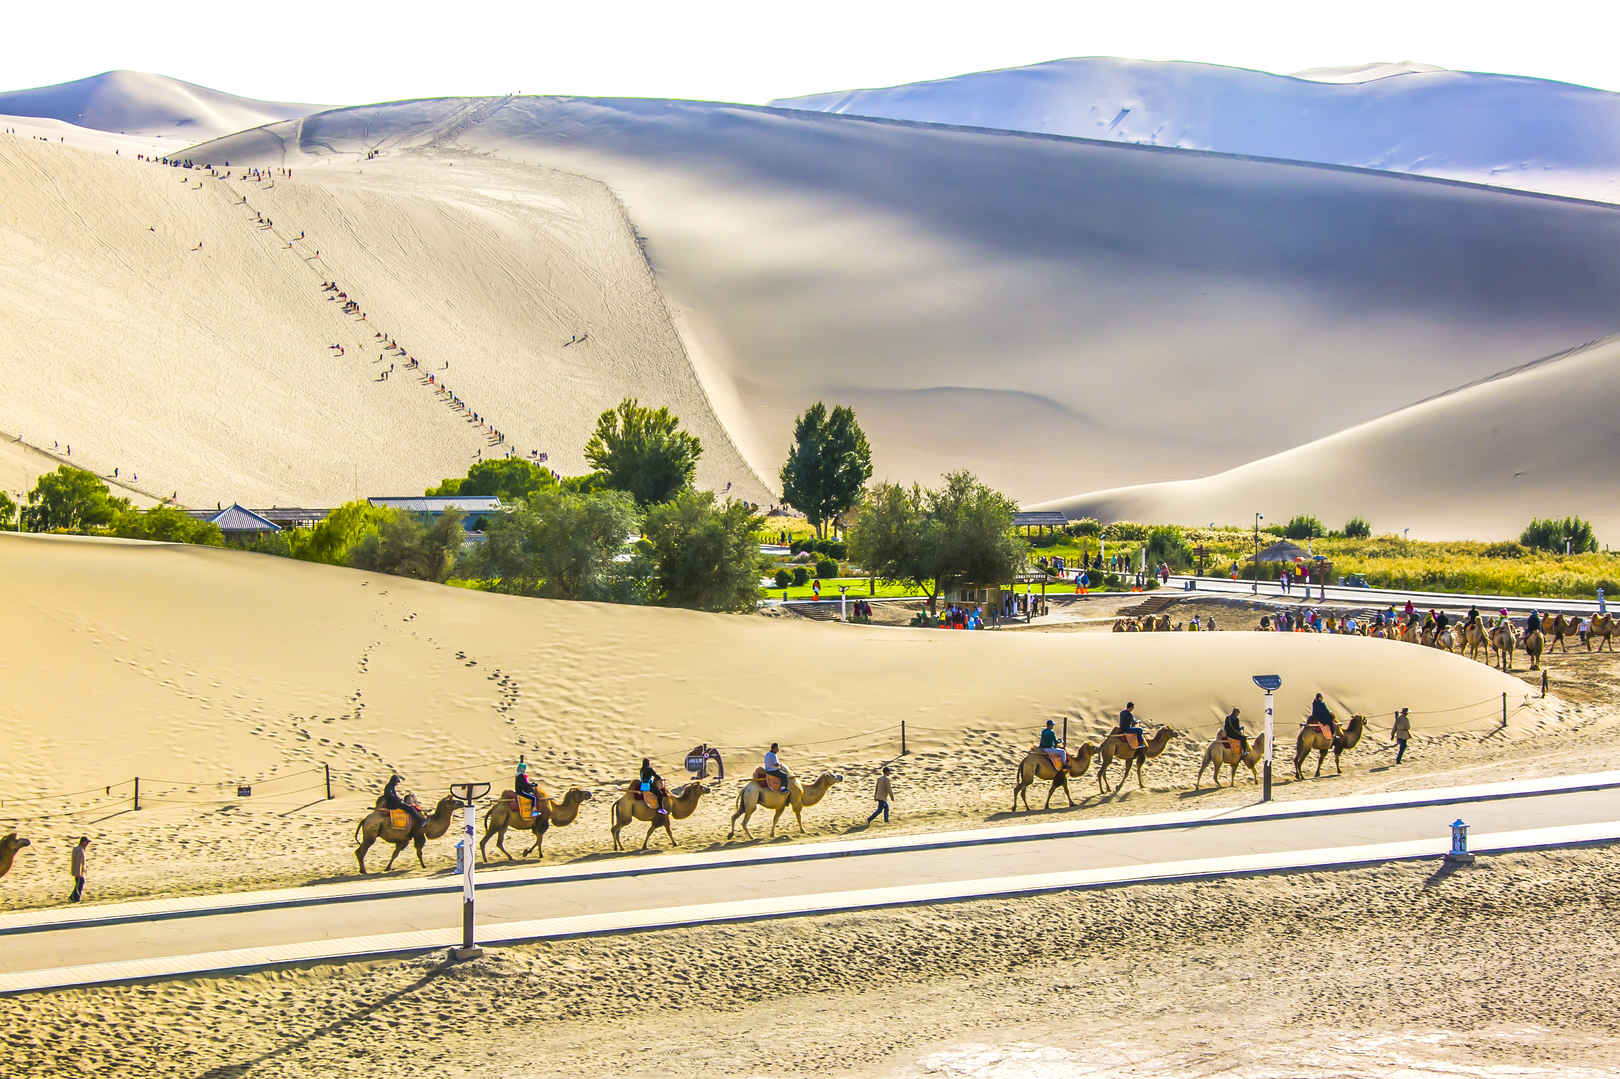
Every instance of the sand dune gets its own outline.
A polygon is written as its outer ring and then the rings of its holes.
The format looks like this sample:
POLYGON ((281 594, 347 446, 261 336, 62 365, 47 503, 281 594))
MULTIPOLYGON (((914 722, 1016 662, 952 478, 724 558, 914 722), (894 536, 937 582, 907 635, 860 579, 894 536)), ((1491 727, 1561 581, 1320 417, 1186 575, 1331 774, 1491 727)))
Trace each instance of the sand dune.
POLYGON ((193 141, 308 114, 323 106, 254 100, 159 75, 118 69, 62 84, 0 93, 0 114, 53 119, 86 128, 132 135, 160 135, 193 141))
POLYGON ((1242 522, 1258 510, 1278 518, 1309 512, 1336 526, 1356 513, 1369 519, 1377 531, 1397 531, 1410 526, 1414 538, 1516 538, 1531 517, 1576 513, 1589 519, 1604 539, 1620 534, 1620 509, 1616 509, 1614 467, 1620 456, 1620 433, 1612 419, 1620 410, 1620 339, 1613 338, 1437 398, 1296 448, 1204 479, 1109 489, 1055 500, 1042 506, 1081 516, 1203 524, 1242 522))
POLYGON ((329 505, 358 495, 414 493, 502 448, 424 383, 429 371, 525 453, 544 450, 559 471, 584 471, 581 449, 597 414, 628 394, 671 405, 705 442, 699 480, 764 502, 768 494, 731 447, 702 394, 623 213, 603 185, 562 173, 462 160, 449 194, 433 194, 442 165, 422 159, 304 182, 302 177, 245 183, 238 167, 228 180, 16 137, 0 139, 0 263, 9 284, 0 300, 0 360, 14 385, 38 388, 0 404, 0 431, 36 446, 73 445, 76 463, 198 506, 224 502, 329 505), (368 318, 345 316, 320 283, 336 278, 362 306, 368 318), (424 365, 407 372, 403 355, 379 360, 378 329, 391 334, 424 365))
POLYGON ((820 94, 779 100, 774 105, 846 114, 1044 133, 1391 170, 1606 201, 1620 200, 1620 95, 1580 86, 1524 77, 1454 71, 1418 64, 1375 64, 1307 71, 1292 77, 1206 64, 1087 57, 884 88, 820 94))
POLYGON ((1425 715, 1425 735, 1479 719, 1479 712, 1446 710, 1525 691, 1521 682, 1459 657, 1378 640, 1246 633, 1152 635, 924 632, 505 597, 238 552, 119 541, 0 535, 0 552, 14 586, 7 606, 13 628, 0 661, 8 688, 0 712, 10 736, 0 767, 0 792, 77 788, 133 774, 214 783, 329 763, 340 784, 366 790, 394 768, 417 780, 446 767, 527 752, 555 782, 624 775, 645 752, 675 772, 685 748, 701 739, 753 756, 772 738, 793 745, 801 767, 893 756, 902 718, 943 738, 969 728, 1015 728, 1066 714, 1082 733, 1101 727, 1131 697, 1150 720, 1201 732, 1235 703, 1255 704, 1249 672, 1274 669, 1284 677, 1280 715, 1299 714, 1319 689, 1341 710, 1386 714, 1399 704, 1425 715), (873 731, 881 735, 813 749, 812 744, 873 731))
POLYGON ((780 463, 793 413, 820 395, 851 402, 867 419, 880 474, 910 480, 964 464, 1027 500, 1098 481, 1171 479, 1199 466, 1231 467, 1615 328, 1612 298, 1620 284, 1620 210, 1398 176, 1109 144, 690 102, 520 98, 422 101, 339 110, 226 138, 195 150, 201 157, 293 165, 322 182, 358 171, 372 147, 436 170, 435 198, 463 189, 466 153, 601 179, 621 196, 646 245, 704 385, 747 459, 768 477, 780 463))

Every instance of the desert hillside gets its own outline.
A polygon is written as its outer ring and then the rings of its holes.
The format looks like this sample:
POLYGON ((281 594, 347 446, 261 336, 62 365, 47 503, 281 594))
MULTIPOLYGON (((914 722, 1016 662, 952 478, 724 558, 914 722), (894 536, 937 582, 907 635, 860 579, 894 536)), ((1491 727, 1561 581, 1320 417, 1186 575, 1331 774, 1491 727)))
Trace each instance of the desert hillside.
POLYGON ((1024 131, 1390 170, 1607 201, 1620 200, 1620 95, 1581 86, 1523 77, 1455 71, 1417 64, 1378 64, 1312 71, 1290 76, 1207 64, 1086 57, 876 89, 826 93, 775 101, 776 106, 922 122, 1024 131))
POLYGON ((241 170, 181 170, 19 137, 0 137, 0 265, 9 284, 0 300, 0 356, 17 392, 0 409, 0 431, 86 467, 147 492, 193 504, 331 504, 360 495, 416 493, 443 477, 462 474, 480 454, 545 452, 564 473, 585 470, 581 449, 597 414, 628 394, 672 407, 706 445, 698 479, 764 501, 768 494, 736 453, 706 402, 620 206, 602 184, 557 172, 465 158, 448 188, 435 181, 452 167, 422 158, 381 163, 309 182, 299 175, 249 180, 241 170), (335 280, 361 308, 352 314, 321 284, 335 280), (375 336, 386 332, 421 365, 414 369, 375 336))
POLYGON ((53 119, 85 128, 122 134, 173 137, 175 148, 198 140, 312 113, 323 106, 249 99, 159 75, 119 69, 60 84, 0 93, 0 115, 53 119))
POLYGON ((1277 520, 1308 512, 1337 527, 1354 514, 1368 518, 1378 532, 1410 529, 1414 538, 1516 538, 1531 518, 1577 513, 1588 518, 1604 541, 1620 535, 1620 509, 1616 509, 1612 473, 1620 452, 1620 433, 1612 419, 1620 409, 1620 339, 1612 338, 1413 406, 1311 443, 1202 479, 1101 490, 1044 503, 1074 516, 1203 524, 1244 522, 1258 510, 1277 520))
POLYGON ((775 472, 793 413, 822 395, 853 403, 871 435, 880 475, 922 479, 963 464, 1026 500, 1087 486, 1075 477, 1171 479, 1197 467, 1231 467, 1613 330, 1620 277, 1620 209, 1425 179, 1058 138, 948 129, 770 109, 663 101, 517 98, 425 101, 338 110, 229 137, 193 150, 201 158, 284 166, 322 183, 405 157, 444 199, 467 187, 466 157, 491 154, 516 170, 560 168, 605 182, 621 197, 646 246, 702 380, 727 428, 759 472, 775 472))

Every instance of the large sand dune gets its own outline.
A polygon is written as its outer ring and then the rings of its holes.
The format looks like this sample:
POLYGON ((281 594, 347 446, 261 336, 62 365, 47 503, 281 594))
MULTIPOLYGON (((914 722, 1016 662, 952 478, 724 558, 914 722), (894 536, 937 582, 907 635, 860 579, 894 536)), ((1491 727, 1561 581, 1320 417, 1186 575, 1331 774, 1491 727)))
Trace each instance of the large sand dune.
MULTIPOLYGON (((308 114, 323 106, 249 99, 159 75, 118 69, 67 83, 0 93, 0 114, 53 119, 84 128, 134 135, 159 136, 192 141, 308 114)), ((185 145, 183 140, 171 143, 176 148, 185 145)))
POLYGON ((1620 200, 1620 94, 1540 79, 1445 70, 1426 65, 1385 64, 1307 72, 1294 77, 1206 64, 1088 57, 883 88, 819 94, 773 102, 784 107, 925 122, 1027 131, 1382 169, 1610 201, 1620 200))
POLYGON ((338 110, 233 136, 194 150, 201 157, 352 172, 371 148, 437 162, 443 198, 460 184, 463 155, 475 153, 586 174, 609 184, 625 201, 725 425, 761 473, 776 470, 793 412, 820 395, 854 403, 871 433, 880 475, 926 478, 951 465, 969 465, 1021 498, 1047 497, 1083 476, 1167 479, 1200 465, 1232 466, 1614 329, 1620 268, 1620 212, 1609 207, 1384 174, 1102 143, 690 102, 521 98, 423 101, 338 110))
POLYGON ((766 497, 711 412, 620 207, 603 185, 571 175, 463 159, 447 192, 434 179, 446 166, 422 159, 326 176, 245 182, 238 167, 228 180, 16 137, 0 139, 0 263, 8 285, 0 299, 0 361, 13 391, 0 408, 0 432, 44 448, 73 446, 72 462, 189 504, 330 504, 359 495, 414 493, 501 447, 424 383, 429 371, 525 453, 541 450, 565 473, 585 470, 581 449, 597 414, 628 394, 671 405, 705 442, 699 480, 763 501, 766 497), (379 362, 378 329, 391 334, 424 365, 407 372, 402 355, 379 362), (368 318, 345 316, 320 283, 334 278, 361 304, 368 318))
POLYGON ((1204 524, 1247 521, 1258 510, 1281 520, 1295 513, 1312 513, 1336 527, 1352 515, 1363 515, 1381 532, 1410 528, 1414 538, 1516 538, 1531 517, 1577 513, 1589 519, 1603 538, 1620 534, 1620 510, 1615 501, 1615 467, 1620 458, 1620 431, 1613 419, 1620 411, 1620 339, 1610 339, 1424 402, 1302 446, 1206 478, 1095 491, 1043 504, 1076 516, 1204 524))
POLYGON ((1234 704, 1256 704, 1249 673, 1273 669, 1285 679, 1277 707, 1287 730, 1319 689, 1341 710, 1384 715, 1403 705, 1422 715, 1426 735, 1478 720, 1502 691, 1523 698, 1523 683, 1460 657, 1372 639, 1245 633, 1151 635, 924 632, 505 597, 245 553, 137 542, 0 535, 0 553, 11 580, 0 712, 9 740, 0 768, 0 793, 76 788, 133 775, 212 783, 330 763, 339 782, 365 790, 395 768, 420 782, 450 766, 528 753, 554 779, 579 781, 626 774, 644 752, 674 770, 685 748, 702 739, 752 757, 773 738, 794 746, 800 767, 892 757, 901 719, 950 739, 970 728, 1007 729, 1067 714, 1084 734, 1103 726, 1129 697, 1148 719, 1202 735, 1234 704), (876 730, 877 736, 811 750, 813 744, 876 730))

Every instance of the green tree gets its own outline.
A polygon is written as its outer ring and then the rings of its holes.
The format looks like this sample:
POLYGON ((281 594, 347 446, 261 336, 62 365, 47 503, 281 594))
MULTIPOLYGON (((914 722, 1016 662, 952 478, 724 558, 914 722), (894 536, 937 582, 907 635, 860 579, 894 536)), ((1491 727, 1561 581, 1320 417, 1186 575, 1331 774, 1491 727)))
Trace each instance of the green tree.
POLYGON ((92 473, 63 464, 55 471, 41 475, 29 494, 23 510, 24 528, 33 532, 52 532, 86 533, 110 527, 129 507, 128 499, 112 497, 106 484, 92 473))
POLYGON ((1180 530, 1173 526, 1154 526, 1148 533, 1146 541, 1146 555, 1149 566, 1162 562, 1166 563, 1174 571, 1182 571, 1192 567, 1193 555, 1180 530))
POLYGON ((585 458, 599 474, 605 487, 630 492, 641 508, 667 501, 692 482, 702 449, 700 439, 681 429, 678 418, 666 408, 643 408, 636 399, 625 398, 616 409, 602 413, 584 449, 585 458))
POLYGON ((718 502, 712 492, 687 489, 648 511, 645 524, 647 554, 652 564, 652 601, 659 604, 713 611, 746 611, 755 608, 764 565, 753 536, 764 520, 739 501, 718 502))
POLYGON ((196 519, 175 506, 161 505, 143 511, 129 510, 119 516, 112 529, 114 535, 124 538, 224 547, 224 536, 219 527, 211 522, 196 519))
POLYGON ((1520 543, 1526 546, 1561 554, 1567 550, 1576 554, 1598 551, 1598 544, 1591 523, 1575 516, 1561 518, 1533 519, 1521 534, 1520 543))
POLYGON ((578 494, 552 489, 538 492, 489 522, 484 543, 469 564, 494 590, 562 599, 633 602, 638 592, 632 576, 638 567, 621 561, 638 526, 634 499, 625 491, 601 491, 578 494))
POLYGON ((0 491, 0 531, 15 531, 17 527, 18 506, 5 491, 0 491))
POLYGON ((872 473, 870 447, 852 409, 847 406, 837 406, 829 413, 825 405, 818 401, 796 420, 794 442, 780 473, 784 501, 802 512, 820 536, 825 537, 827 524, 854 507, 872 473))
POLYGON ((377 533, 382 525, 399 517, 399 511, 389 507, 374 507, 364 500, 356 500, 341 505, 331 511, 325 519, 311 528, 289 529, 249 542, 247 546, 256 551, 333 565, 348 565, 352 551, 368 537, 377 533))
POLYGON ((926 591, 932 611, 940 592, 956 584, 989 584, 1010 580, 1023 564, 1028 547, 1012 530, 1017 503, 977 480, 971 473, 962 471, 946 474, 942 488, 930 489, 882 484, 868 492, 860 505, 849 534, 851 560, 878 577, 913 585, 926 591))
POLYGON ((540 491, 557 487, 557 482, 550 471, 531 461, 516 457, 485 460, 475 463, 464 478, 449 478, 424 493, 428 496, 494 496, 500 498, 503 503, 529 497, 540 491))
POLYGON ((1356 516, 1349 519, 1344 527, 1343 533, 1346 538, 1355 539, 1371 538, 1371 528, 1369 522, 1362 517, 1356 516))
POLYGON ((1313 515, 1295 515, 1284 528, 1283 533, 1286 538, 1293 539, 1299 539, 1320 538, 1326 536, 1326 530, 1321 521, 1313 515))
POLYGON ((427 523, 418 514, 396 511, 378 522, 375 531, 368 532, 353 545, 348 554, 347 564, 355 568, 443 583, 450 576, 457 556, 465 542, 461 511, 451 508, 427 523))

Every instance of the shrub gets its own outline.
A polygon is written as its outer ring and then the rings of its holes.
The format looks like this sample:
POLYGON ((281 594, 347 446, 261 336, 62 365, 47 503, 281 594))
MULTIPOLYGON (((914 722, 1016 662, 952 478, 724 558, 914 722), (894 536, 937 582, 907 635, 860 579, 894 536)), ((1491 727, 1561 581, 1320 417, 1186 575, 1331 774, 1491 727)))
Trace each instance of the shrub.
POLYGON ((1149 526, 1138 522, 1120 521, 1109 524, 1101 531, 1105 538, 1115 541, 1137 541, 1145 539, 1149 531, 1149 526))
POLYGON ((1099 535, 1103 530, 1101 523, 1095 518, 1087 517, 1070 522, 1065 530, 1070 537, 1094 537, 1099 535))
POLYGON ((1295 515, 1284 528, 1283 534, 1286 538, 1295 539, 1320 538, 1326 536, 1326 530, 1321 521, 1314 516, 1306 515, 1295 515))
POLYGON ((789 547, 790 554, 797 555, 814 546, 815 540, 812 538, 798 537, 794 537, 790 540, 789 547))
POLYGON ((795 586, 802 586, 808 583, 809 579, 809 574, 807 570, 804 566, 796 566, 792 572, 792 584, 795 586))
POLYGON ((1046 548, 1054 546, 1058 543, 1060 536, 1055 533, 1046 533, 1033 536, 1028 539, 1029 546, 1036 548, 1046 548))
POLYGON ((1482 557, 1503 559, 1510 558, 1522 558, 1530 554, 1529 549, 1519 543, 1511 541, 1501 541, 1488 544, 1481 550, 1482 557))
POLYGON ((817 563, 817 576, 822 579, 837 578, 839 571, 839 563, 835 560, 831 558, 824 558, 817 563))
POLYGON ((1182 536, 1180 530, 1172 526, 1156 526, 1149 530, 1146 537, 1146 545, 1147 557, 1150 568, 1160 562, 1165 562, 1174 570, 1183 570, 1189 568, 1192 562, 1192 553, 1182 536))
POLYGON ((1370 523, 1363 518, 1357 516, 1352 518, 1344 525, 1343 534, 1345 538, 1356 539, 1362 539, 1371 537, 1370 523))
POLYGON ((778 569, 774 575, 774 583, 776 588, 783 589, 788 588, 792 580, 792 575, 785 569, 778 569))
POLYGON ((1567 540, 1569 552, 1578 554, 1597 551, 1598 546, 1591 524, 1583 519, 1571 516, 1561 519, 1533 519, 1521 535, 1520 543, 1526 546, 1561 554, 1565 552, 1567 540))

